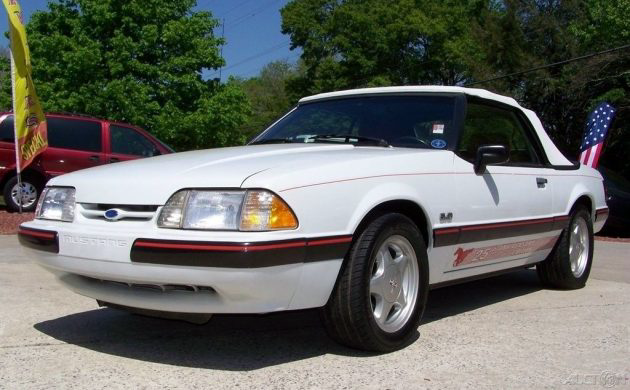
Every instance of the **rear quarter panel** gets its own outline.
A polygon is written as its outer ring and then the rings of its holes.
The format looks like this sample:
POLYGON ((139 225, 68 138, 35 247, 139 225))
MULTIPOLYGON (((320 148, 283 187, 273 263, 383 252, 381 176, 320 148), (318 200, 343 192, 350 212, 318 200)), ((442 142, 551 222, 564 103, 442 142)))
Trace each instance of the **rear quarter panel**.
POLYGON ((591 201, 592 209, 592 219, 594 223, 594 231, 597 232, 604 226, 605 219, 596 220, 596 211, 607 208, 606 203, 602 176, 597 170, 581 165, 579 169, 574 171, 564 171, 560 170, 553 174, 553 194, 554 214, 561 215, 568 215, 578 199, 583 196, 587 197, 591 201))

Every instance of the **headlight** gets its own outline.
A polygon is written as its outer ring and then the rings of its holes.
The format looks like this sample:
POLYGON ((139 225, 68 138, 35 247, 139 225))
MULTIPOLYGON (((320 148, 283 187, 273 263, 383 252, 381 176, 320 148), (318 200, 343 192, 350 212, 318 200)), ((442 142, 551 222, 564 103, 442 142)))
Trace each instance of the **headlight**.
POLYGON ((38 202, 35 216, 39 219, 57 220, 69 222, 72 222, 74 218, 75 200, 75 189, 66 187, 47 187, 44 190, 38 202))
POLYGON ((158 226, 164 228, 196 229, 205 230, 226 230, 259 231, 294 229, 298 226, 297 219, 287 204, 278 196, 268 191, 262 190, 237 191, 203 190, 184 190, 176 193, 171 197, 163 208, 158 219, 158 226))

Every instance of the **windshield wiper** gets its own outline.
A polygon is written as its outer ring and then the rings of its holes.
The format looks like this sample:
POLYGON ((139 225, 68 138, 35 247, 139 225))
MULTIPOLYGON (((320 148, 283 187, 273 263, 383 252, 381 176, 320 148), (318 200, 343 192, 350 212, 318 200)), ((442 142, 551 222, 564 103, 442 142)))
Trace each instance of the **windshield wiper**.
POLYGON ((308 138, 308 140, 318 141, 333 142, 338 142, 334 139, 343 139, 345 143, 350 143, 350 140, 356 140, 357 143, 369 143, 373 144, 377 146, 387 147, 390 145, 386 140, 379 138, 360 136, 345 134, 325 134, 323 135, 316 135, 308 138))
POLYGON ((276 144, 285 143, 294 143, 296 142, 288 138, 270 138, 268 139, 264 139, 249 143, 251 144, 249 145, 266 144, 271 144, 278 143, 276 144))

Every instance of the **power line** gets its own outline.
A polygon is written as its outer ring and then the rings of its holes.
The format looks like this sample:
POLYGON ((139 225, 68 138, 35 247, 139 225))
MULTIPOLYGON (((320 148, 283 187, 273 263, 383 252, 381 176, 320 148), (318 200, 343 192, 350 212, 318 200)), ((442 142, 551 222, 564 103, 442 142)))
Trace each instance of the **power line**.
POLYGON ((571 58, 566 60, 544 65, 528 69, 521 71, 499 76, 497 76, 487 79, 464 84, 465 87, 469 86, 488 82, 524 74, 539 70, 557 66, 593 57, 625 49, 630 48, 630 44, 618 47, 605 50, 599 52, 591 53, 582 56, 571 58))
MULTIPOLYGON (((227 15, 240 7, 245 4, 253 0, 246 0, 239 3, 235 6, 231 8, 222 15, 221 18, 225 17, 227 15)), ((203 0, 197 3, 197 8, 201 9, 201 8, 206 6, 209 5, 209 4, 211 0, 207 0, 203 1, 203 0)))
POLYGON ((267 54, 282 48, 289 46, 290 42, 291 41, 288 41, 271 47, 252 56, 246 58, 225 68, 226 70, 231 69, 240 65, 263 56, 267 54))
POLYGON ((243 5, 252 1, 253 0, 246 0, 239 3, 235 6, 231 8, 222 15, 222 19, 223 18, 235 10, 239 8, 243 5))
MULTIPOLYGON (((248 76, 256 72, 257 72, 261 71, 261 67, 257 67, 233 76, 239 77, 243 77, 248 76)), ((279 58, 275 61, 285 60, 284 61, 290 62, 294 59, 300 56, 301 56, 302 53, 296 53, 292 55, 284 58, 279 58)))
MULTIPOLYGON (((272 46, 264 50, 233 64, 222 69, 225 71, 236 67, 253 60, 266 55, 272 52, 288 46, 290 45, 290 40, 282 43, 272 46)), ((210 77, 220 72, 219 71, 215 71, 210 77)))
MULTIPOLYGON (((240 16, 235 17, 230 24, 235 21, 239 21, 255 15, 260 12, 257 12, 265 8, 269 5, 280 0, 273 0, 272 2, 268 3, 262 7, 254 10, 252 15, 248 12, 240 16)), ((230 14, 234 11, 240 8, 244 5, 252 1, 253 0, 246 0, 239 3, 235 6, 227 10, 226 12, 219 16, 216 16, 217 19, 222 19, 224 20, 226 16, 230 14)), ((197 4, 197 8, 201 9, 201 8, 206 6, 211 0, 207 0, 201 2, 197 4)))
POLYGON ((228 28, 233 28, 241 24, 247 20, 265 11, 271 6, 281 0, 273 0, 266 3, 260 7, 249 12, 252 13, 247 13, 238 17, 234 19, 228 23, 228 28))

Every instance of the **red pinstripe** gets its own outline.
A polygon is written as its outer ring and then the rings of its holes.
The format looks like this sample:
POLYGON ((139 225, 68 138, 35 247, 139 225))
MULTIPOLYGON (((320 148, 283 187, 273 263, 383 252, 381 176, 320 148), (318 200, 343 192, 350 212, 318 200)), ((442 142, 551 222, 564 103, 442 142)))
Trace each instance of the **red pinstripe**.
MULTIPOLYGON (((377 175, 360 177, 342 179, 331 181, 307 184, 299 186, 291 187, 279 190, 279 192, 284 192, 292 190, 316 186, 340 183, 361 180, 387 177, 410 176, 437 175, 477 175, 473 172, 429 172, 425 173, 412 173, 390 174, 377 175)), ((577 175, 555 174, 546 174, 543 176, 556 177, 584 177, 596 179, 601 179, 597 177, 589 175, 577 175)), ((540 174, 516 173, 510 173, 496 172, 491 175, 501 175, 524 176, 540 176, 540 174)))
POLYGON ((283 243, 265 244, 259 244, 255 243, 247 244, 236 244, 232 245, 228 244, 180 243, 170 242, 156 242, 137 240, 134 245, 136 247, 170 249, 197 250, 206 251, 250 252, 253 251, 260 251, 277 249, 296 248, 310 246, 316 246, 343 243, 348 243, 352 241, 352 236, 322 239, 314 239, 310 241, 305 240, 301 241, 295 241, 283 243))

